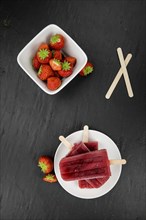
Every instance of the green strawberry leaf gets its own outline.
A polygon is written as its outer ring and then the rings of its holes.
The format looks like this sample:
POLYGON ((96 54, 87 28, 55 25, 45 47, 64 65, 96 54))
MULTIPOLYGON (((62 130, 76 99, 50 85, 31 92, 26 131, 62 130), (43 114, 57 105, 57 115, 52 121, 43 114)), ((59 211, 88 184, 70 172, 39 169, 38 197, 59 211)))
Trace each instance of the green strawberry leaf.
POLYGON ((55 177, 53 174, 50 174, 46 175, 45 179, 48 180, 49 180, 53 181, 55 177))
POLYGON ((85 67, 83 71, 85 76, 89 74, 93 71, 93 67, 89 66, 85 67))
POLYGON ((47 168, 47 165, 42 162, 39 162, 38 166, 42 169, 41 170, 43 173, 46 172, 47 168))
POLYGON ((62 70, 65 70, 66 71, 71 69, 71 66, 69 62, 68 61, 64 61, 62 64, 62 70))
POLYGON ((61 64, 60 60, 54 59, 54 62, 59 65, 61 64))
POLYGON ((38 74, 39 76, 42 72, 42 64, 39 69, 38 74))
POLYGON ((52 44, 54 44, 60 41, 60 36, 59 35, 56 35, 52 36, 50 40, 52 44))
POLYGON ((49 52, 47 49, 42 49, 40 50, 39 50, 38 54, 40 59, 44 60, 47 56, 48 58, 49 52))

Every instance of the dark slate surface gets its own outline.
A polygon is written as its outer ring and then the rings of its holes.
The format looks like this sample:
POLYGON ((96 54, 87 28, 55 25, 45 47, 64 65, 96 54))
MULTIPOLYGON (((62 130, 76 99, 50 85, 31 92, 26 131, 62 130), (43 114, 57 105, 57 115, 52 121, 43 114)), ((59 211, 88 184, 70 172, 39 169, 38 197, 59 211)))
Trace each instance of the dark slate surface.
POLYGON ((146 133, 145 103, 146 97, 145 89, 146 81, 145 73, 146 67, 146 40, 145 36, 146 24, 146 2, 141 0, 133 1, 80 1, 28 1, 24 0, 18 1, 2 0, 0 10, 1 23, 0 30, 0 36, 1 48, 0 52, 1 106, 1 143, 0 147, 1 153, 1 220, 69 220, 93 220, 97 219, 108 220, 142 220, 146 218, 144 208, 146 204, 145 177, 146 165, 145 161, 146 133), (82 128, 85 123, 92 128, 106 133, 113 139, 120 149, 122 156, 128 160, 128 164, 123 169, 121 177, 118 183, 111 192, 100 198, 92 200, 84 200, 76 198, 64 191, 58 183, 50 185, 42 181, 42 175, 37 166, 37 160, 40 155, 47 154, 53 156, 59 143, 58 137, 61 133, 66 136, 73 132, 82 128), (18 65, 16 59, 18 52, 42 29, 50 23, 55 23, 64 29, 85 51, 95 67, 94 73, 87 78, 76 77, 68 86, 55 96, 50 96, 44 93, 25 73, 18 65), (104 98, 105 94, 119 67, 119 63, 116 52, 118 46, 122 47, 125 55, 130 52, 134 55, 128 67, 129 72, 135 96, 131 100, 127 95, 123 78, 109 101, 104 98))

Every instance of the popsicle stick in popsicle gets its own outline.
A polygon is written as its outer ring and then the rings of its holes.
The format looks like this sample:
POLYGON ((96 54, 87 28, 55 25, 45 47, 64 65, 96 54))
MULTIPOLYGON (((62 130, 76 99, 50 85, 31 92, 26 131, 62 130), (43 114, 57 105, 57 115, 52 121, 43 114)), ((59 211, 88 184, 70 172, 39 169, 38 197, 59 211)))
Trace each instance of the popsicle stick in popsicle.
POLYGON ((128 73, 124 59, 123 53, 121 48, 117 48, 117 51, 120 63, 122 68, 125 81, 127 89, 127 90, 129 97, 133 97, 134 96, 132 88, 129 77, 128 73))
POLYGON ((72 149, 73 145, 69 142, 68 141, 64 136, 59 136, 59 139, 67 148, 72 149))
MULTIPOLYGON (((121 67, 113 81, 110 87, 105 96, 106 99, 109 99, 111 96, 119 81, 123 74, 123 70, 122 67, 121 67)), ((126 67, 130 61, 132 57, 132 54, 129 53, 126 58, 125 61, 124 60, 126 67)))
POLYGON ((109 160, 111 166, 112 165, 118 165, 119 164, 124 165, 128 162, 124 159, 115 160, 117 159, 113 160, 109 160))
POLYGON ((83 143, 87 143, 88 141, 88 133, 89 127, 86 125, 85 124, 83 131, 83 136, 82 141, 83 143))

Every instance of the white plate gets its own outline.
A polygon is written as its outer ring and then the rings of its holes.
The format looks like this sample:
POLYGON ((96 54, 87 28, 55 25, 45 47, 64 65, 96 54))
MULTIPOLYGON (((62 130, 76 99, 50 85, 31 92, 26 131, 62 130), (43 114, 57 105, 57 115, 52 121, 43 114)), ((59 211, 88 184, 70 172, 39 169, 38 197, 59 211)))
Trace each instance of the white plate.
MULTIPOLYGON (((59 166, 59 163, 62 158, 66 156, 66 155, 69 151, 70 150, 65 147, 65 145, 61 143, 58 147, 55 154, 54 163, 54 167, 56 176, 61 186, 69 193, 74 196, 85 199, 91 199, 96 198, 102 196, 110 191, 116 184, 120 176, 122 168, 122 165, 112 165, 110 166, 111 172, 111 176, 107 182, 102 186, 100 188, 94 189, 83 189, 79 188, 78 183, 78 181, 65 181, 61 178, 59 166)), ((93 130, 89 130, 89 141, 98 141, 99 147, 99 149, 107 149, 109 159, 121 159, 121 156, 119 150, 114 142, 106 135, 98 131, 93 130)), ((75 132, 68 136, 67 139, 70 143, 77 143, 81 141, 82 139, 83 129, 79 131, 75 132)))

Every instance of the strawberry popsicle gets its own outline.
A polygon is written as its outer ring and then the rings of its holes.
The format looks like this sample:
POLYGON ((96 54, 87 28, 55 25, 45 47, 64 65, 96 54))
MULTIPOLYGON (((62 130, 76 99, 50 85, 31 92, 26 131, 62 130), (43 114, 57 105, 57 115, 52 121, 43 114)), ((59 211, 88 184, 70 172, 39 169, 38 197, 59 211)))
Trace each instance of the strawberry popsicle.
POLYGON ((77 144, 74 144, 74 145, 71 150, 66 156, 67 157, 69 157, 84 153, 89 152, 89 150, 86 146, 86 145, 81 142, 77 144))
POLYGON ((74 145, 71 150, 67 155, 66 157, 74 156, 80 154, 85 153, 91 151, 98 150, 98 142, 94 141, 86 143, 83 144, 82 142, 81 142, 77 144, 74 144, 74 145))
MULTIPOLYGON (((67 155, 66 157, 73 156, 84 153, 91 151, 99 150, 98 149, 98 142, 96 141, 91 141, 83 144, 82 142, 81 142, 77 144, 74 144, 74 145, 71 150, 67 155)), ((89 179, 87 180, 79 180, 78 183, 80 188, 97 188, 101 186, 101 180, 100 182, 94 179, 89 179)))
POLYGON ((109 178, 111 176, 106 176, 108 177, 99 178, 89 179, 83 180, 79 180, 78 183, 80 188, 98 188, 102 186, 109 178))
POLYGON ((69 181, 76 180, 81 180, 97 178, 103 178, 111 175, 109 162, 107 152, 104 148, 103 150, 98 150, 77 155, 76 156, 66 157, 61 160, 59 165, 60 167, 61 177, 62 175, 63 180, 69 181))

